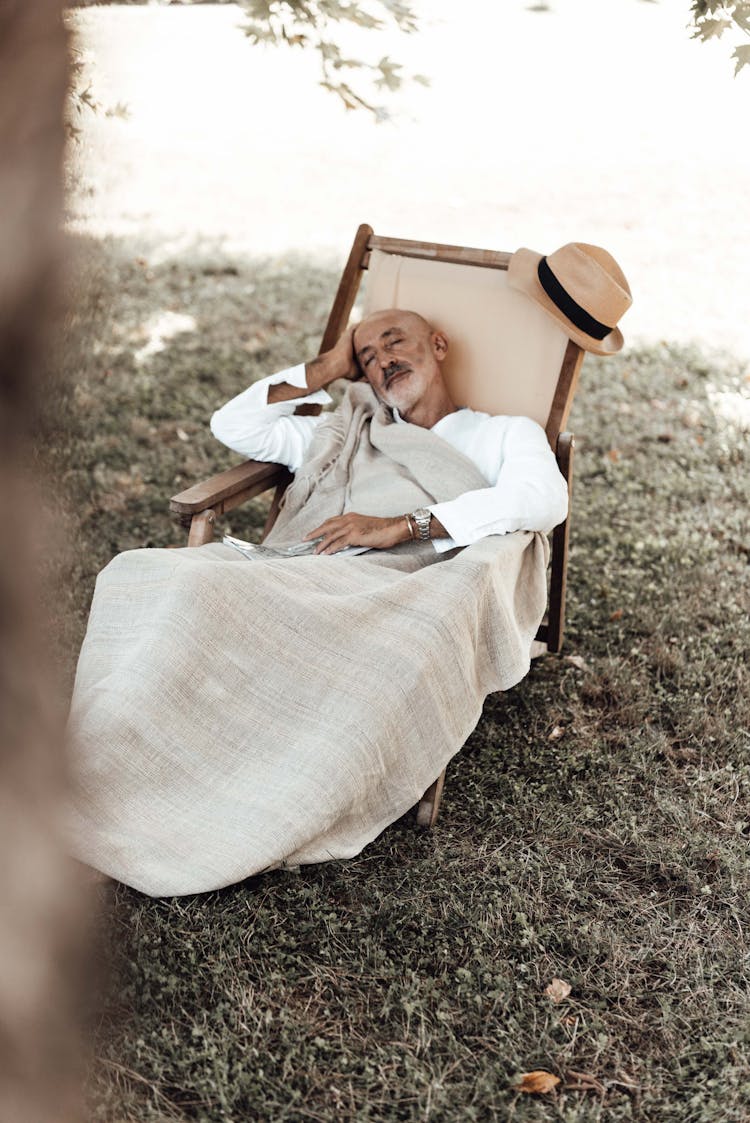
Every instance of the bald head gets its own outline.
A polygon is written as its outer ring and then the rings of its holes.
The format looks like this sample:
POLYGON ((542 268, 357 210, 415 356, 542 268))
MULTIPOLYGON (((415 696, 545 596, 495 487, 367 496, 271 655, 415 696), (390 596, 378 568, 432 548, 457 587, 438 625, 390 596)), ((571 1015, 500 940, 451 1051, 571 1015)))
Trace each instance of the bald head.
POLYGON ((354 343, 355 353, 357 353, 357 340, 364 328, 364 334, 369 336, 369 329, 376 325, 380 325, 381 321, 388 324, 392 327, 410 327, 414 332, 430 335, 435 328, 420 314, 413 311, 393 308, 374 312, 363 319, 354 331, 354 343))

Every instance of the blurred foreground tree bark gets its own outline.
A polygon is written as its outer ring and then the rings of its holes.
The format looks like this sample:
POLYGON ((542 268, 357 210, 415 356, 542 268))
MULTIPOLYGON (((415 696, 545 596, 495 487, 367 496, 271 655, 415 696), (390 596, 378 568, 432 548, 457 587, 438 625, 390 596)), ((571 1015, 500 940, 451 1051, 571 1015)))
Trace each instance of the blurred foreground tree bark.
POLYGON ((0 1122, 8 1123, 65 1123, 80 1118, 74 996, 81 926, 71 874, 55 840, 54 818, 62 781, 62 735, 56 697, 45 668, 45 638, 34 575, 41 546, 34 487, 25 477, 23 466, 49 362, 50 332, 60 308, 63 116, 67 82, 66 42, 60 0, 0 0, 0 415, 0 1122))

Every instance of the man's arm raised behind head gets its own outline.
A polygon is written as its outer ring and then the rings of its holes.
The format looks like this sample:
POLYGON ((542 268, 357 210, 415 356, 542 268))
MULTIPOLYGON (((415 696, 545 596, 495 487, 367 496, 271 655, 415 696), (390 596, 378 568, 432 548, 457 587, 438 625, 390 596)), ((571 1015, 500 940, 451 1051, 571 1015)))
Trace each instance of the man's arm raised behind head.
POLYGON ((307 392, 314 392, 325 388, 331 383, 339 379, 355 380, 362 375, 354 354, 352 342, 353 329, 347 329, 341 336, 333 348, 305 364, 307 391, 283 382, 269 388, 268 397, 268 404, 293 400, 302 396, 307 392))
POLYGON ((216 411, 211 418, 211 430, 216 438, 233 450, 251 459, 283 464, 293 471, 297 470, 305 455, 321 416, 297 414, 294 406, 300 403, 330 404, 331 399, 324 388, 338 378, 350 378, 359 374, 351 347, 351 332, 347 332, 334 348, 307 364, 293 367, 256 382, 216 411))

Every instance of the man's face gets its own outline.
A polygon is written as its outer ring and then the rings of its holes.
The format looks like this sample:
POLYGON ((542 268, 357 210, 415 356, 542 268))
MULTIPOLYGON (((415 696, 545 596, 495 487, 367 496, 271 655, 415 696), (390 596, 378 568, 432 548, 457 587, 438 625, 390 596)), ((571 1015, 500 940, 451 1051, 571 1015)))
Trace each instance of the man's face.
POLYGON ((387 310, 368 317, 356 328, 353 341, 355 353, 360 367, 380 400, 403 414, 419 402, 437 379, 442 380, 441 363, 447 349, 447 341, 441 333, 436 331, 419 315, 401 310, 387 310))

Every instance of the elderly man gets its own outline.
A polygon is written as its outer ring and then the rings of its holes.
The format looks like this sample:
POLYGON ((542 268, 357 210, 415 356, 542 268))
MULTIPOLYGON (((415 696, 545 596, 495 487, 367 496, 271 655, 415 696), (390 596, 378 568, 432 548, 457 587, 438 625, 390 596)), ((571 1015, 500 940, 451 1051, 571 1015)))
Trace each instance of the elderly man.
POLYGON ((341 337, 335 348, 309 363, 284 371, 256 383, 217 411, 210 420, 213 434, 226 445, 249 458, 281 463, 297 472, 323 417, 293 415, 302 397, 306 402, 331 402, 324 388, 338 379, 357 380, 364 375, 379 401, 390 410, 397 421, 428 429, 472 461, 486 479, 486 485, 447 502, 380 518, 349 510, 309 530, 307 539, 321 538, 315 552, 329 554, 350 547, 389 549, 418 536, 433 539, 439 552, 466 545, 490 534, 503 534, 519 530, 548 531, 564 520, 567 512, 567 489, 541 426, 527 418, 493 417, 466 408, 460 409, 452 402, 441 372, 449 345, 447 337, 415 312, 393 309, 375 313, 341 337))
POLYGON ((543 534, 566 515, 567 493, 542 430, 529 419, 490 416, 455 407, 442 377, 447 337, 413 313, 390 310, 369 317, 320 358, 254 384, 212 416, 213 432, 240 453, 286 464, 296 472, 267 543, 278 550, 250 560, 225 543, 175 550, 145 549, 121 553, 100 573, 79 663, 71 712, 71 849, 79 859, 153 896, 209 891, 275 867, 353 856, 419 799, 474 729, 487 693, 512 687, 528 671, 530 647, 546 602, 547 541, 543 534), (318 417, 294 413, 299 401, 329 401, 324 388, 338 378, 351 382, 339 407, 318 417))

